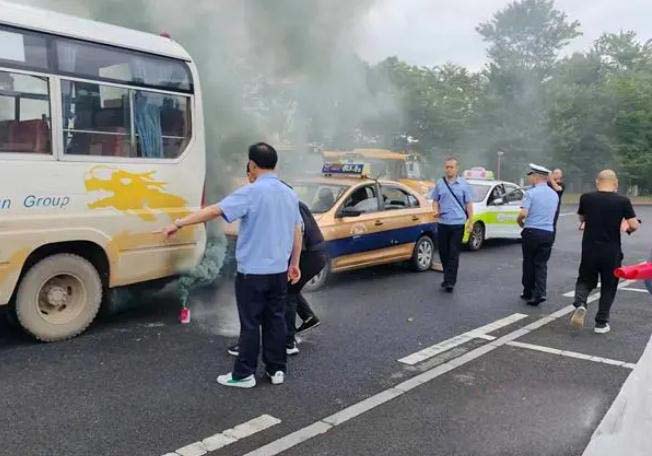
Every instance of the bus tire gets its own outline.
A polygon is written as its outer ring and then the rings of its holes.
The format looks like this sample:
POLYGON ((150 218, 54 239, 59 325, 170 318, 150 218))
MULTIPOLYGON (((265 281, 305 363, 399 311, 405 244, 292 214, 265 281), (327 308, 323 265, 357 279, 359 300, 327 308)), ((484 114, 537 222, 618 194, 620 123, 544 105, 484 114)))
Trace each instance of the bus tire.
POLYGON ((423 272, 431 269, 433 260, 434 259, 435 245, 431 237, 427 235, 424 235, 419 238, 415 244, 411 262, 413 270, 417 272, 423 272))
POLYGON ((74 337, 82 333, 94 320, 99 310, 102 299, 102 283, 98 271, 88 260, 78 255, 63 253, 44 258, 30 268, 19 285, 16 302, 16 313, 21 326, 36 339, 46 342, 60 341, 74 337))

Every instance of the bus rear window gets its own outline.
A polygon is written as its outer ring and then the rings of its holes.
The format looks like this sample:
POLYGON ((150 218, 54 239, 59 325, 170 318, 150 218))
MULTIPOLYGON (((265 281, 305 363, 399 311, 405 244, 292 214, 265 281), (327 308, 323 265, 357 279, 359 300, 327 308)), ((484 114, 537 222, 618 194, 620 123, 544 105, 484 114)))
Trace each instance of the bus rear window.
POLYGON ((169 58, 150 55, 134 51, 126 50, 109 46, 62 38, 56 38, 56 52, 59 72, 92 79, 100 79, 131 84, 135 84, 171 90, 192 91, 192 83, 189 69, 185 62, 169 58))

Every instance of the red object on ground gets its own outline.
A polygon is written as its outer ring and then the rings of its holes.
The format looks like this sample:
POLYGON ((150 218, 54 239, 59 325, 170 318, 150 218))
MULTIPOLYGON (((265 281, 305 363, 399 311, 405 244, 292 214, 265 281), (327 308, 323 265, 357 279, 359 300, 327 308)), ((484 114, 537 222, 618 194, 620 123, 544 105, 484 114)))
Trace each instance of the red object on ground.
POLYGON ((183 307, 180 312, 179 317, 179 322, 182 324, 186 324, 190 323, 191 317, 190 309, 186 307, 183 307))
POLYGON ((652 263, 647 262, 641 264, 625 266, 618 268, 614 271, 614 275, 619 278, 623 279, 634 280, 652 280, 652 263))

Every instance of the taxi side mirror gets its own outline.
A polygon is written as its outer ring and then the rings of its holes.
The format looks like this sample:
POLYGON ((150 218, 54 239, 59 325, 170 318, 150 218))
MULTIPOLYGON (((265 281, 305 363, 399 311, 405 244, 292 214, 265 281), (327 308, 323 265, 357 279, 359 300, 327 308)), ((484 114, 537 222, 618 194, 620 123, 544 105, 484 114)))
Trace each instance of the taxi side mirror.
POLYGON ((347 217, 357 217, 361 215, 362 213, 363 212, 352 207, 343 207, 338 213, 338 218, 347 217))

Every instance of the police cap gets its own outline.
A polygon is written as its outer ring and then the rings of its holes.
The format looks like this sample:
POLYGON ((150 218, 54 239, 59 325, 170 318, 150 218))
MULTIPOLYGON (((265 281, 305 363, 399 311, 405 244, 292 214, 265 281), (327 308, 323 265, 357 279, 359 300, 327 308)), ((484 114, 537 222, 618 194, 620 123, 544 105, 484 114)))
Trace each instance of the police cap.
POLYGON ((529 169, 527 173, 528 175, 537 174, 546 176, 550 174, 551 172, 550 170, 542 166, 531 163, 529 165, 529 169))

